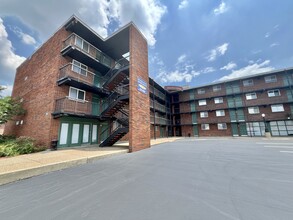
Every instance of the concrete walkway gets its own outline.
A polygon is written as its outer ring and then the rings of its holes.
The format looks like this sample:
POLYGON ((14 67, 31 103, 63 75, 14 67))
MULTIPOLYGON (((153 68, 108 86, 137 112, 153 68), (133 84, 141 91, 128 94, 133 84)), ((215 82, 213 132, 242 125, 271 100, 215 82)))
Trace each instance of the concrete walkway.
MULTIPOLYGON (((17 156, 15 157, 4 158, 0 158, 0 185, 6 184, 15 181, 27 178, 49 172, 63 169, 79 165, 88 163, 105 157, 119 154, 128 153, 128 142, 119 142, 115 146, 102 148, 92 146, 92 147, 75 148, 67 149, 63 149, 55 151, 45 151, 37 153, 17 156)), ((153 145, 174 141, 181 138, 159 138, 155 140, 151 140, 151 145, 153 145)))

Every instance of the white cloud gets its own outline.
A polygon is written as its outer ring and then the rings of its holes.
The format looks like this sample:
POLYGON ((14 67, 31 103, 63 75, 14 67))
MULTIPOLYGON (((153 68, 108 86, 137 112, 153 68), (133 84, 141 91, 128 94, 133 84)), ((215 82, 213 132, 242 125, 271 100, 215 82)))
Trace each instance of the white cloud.
POLYGON ((186 55, 184 54, 177 58, 178 62, 175 65, 175 70, 168 71, 166 70, 166 66, 161 66, 157 75, 156 78, 157 79, 164 83, 180 82, 184 82, 188 83, 192 81, 193 78, 201 74, 201 72, 196 71, 195 68, 195 64, 190 60, 186 60, 186 55))
POLYGON ((186 71, 180 72, 182 71, 176 70, 169 73, 163 72, 158 76, 160 77, 162 82, 180 82, 184 81, 188 83, 189 82, 191 82, 194 75, 194 73, 189 73, 186 71))
POLYGON ((187 1, 189 0, 182 0, 179 5, 178 8, 180 10, 185 8, 188 7, 189 2, 187 1))
POLYGON ((25 57, 22 57, 16 54, 15 53, 10 40, 8 40, 8 34, 1 18, 0 19, 0 67, 1 79, 1 83, 7 84, 8 86, 12 84, 15 74, 16 69, 25 59, 25 57))
POLYGON ((224 55, 228 48, 229 43, 228 45, 228 43, 224 43, 224 44, 218 47, 217 50, 220 54, 220 55, 224 55))
POLYGON ((205 58, 209 61, 213 61, 216 60, 217 57, 220 56, 224 55, 226 52, 228 48, 229 44, 230 43, 225 43, 217 47, 216 48, 209 51, 209 55, 205 58))
POLYGON ((1 87, 5 88, 5 89, 1 91, 0 96, 4 97, 8 96, 12 96, 11 95, 13 87, 13 85, 8 85, 4 86, 6 85, 1 85, 1 87))
POLYGON ((269 38, 271 34, 268 32, 265 34, 265 38, 269 38))
POLYGON ((160 59, 158 54, 156 53, 155 55, 151 56, 149 56, 149 63, 155 65, 159 65, 157 66, 163 67, 164 65, 164 64, 163 60, 160 59))
POLYGON ((225 2, 222 1, 218 7, 213 10, 214 14, 217 15, 225 13, 228 9, 228 8, 225 2))
POLYGON ((150 46, 155 45, 156 41, 155 36, 158 26, 161 22, 161 19, 167 11, 167 7, 156 0, 138 0, 134 1, 106 0, 79 0, 63 1, 55 0, 47 1, 31 0, 25 3, 21 0, 17 0, 13 1, 9 0, 2 0, 1 2, 0 15, 14 15, 20 18, 23 22, 34 30, 38 31, 42 40, 46 40, 61 25, 73 14, 77 15, 86 23, 95 30, 99 34, 105 38, 108 34, 108 28, 112 21, 117 22, 120 27, 131 21, 134 22, 146 37, 150 46), (63 10, 56 10, 56 4, 60 8, 63 10))
POLYGON ((10 27, 12 26, 9 27, 11 31, 12 31, 20 38, 22 42, 28 45, 35 45, 37 44, 37 40, 36 42, 35 38, 28 34, 24 33, 23 32, 19 27, 10 27))
POLYGON ((186 59, 186 54, 182 54, 182 55, 178 57, 177 62, 178 64, 184 62, 186 59))
POLYGON ((208 73, 216 71, 216 69, 212 67, 206 67, 206 68, 200 71, 200 73, 208 73))
POLYGON ((269 46, 272 47, 278 46, 281 45, 277 42, 273 43, 269 46))
POLYGON ((262 52, 262 50, 254 50, 250 52, 253 54, 257 54, 262 52))
POLYGON ((237 64, 233 62, 229 62, 229 63, 221 68, 219 69, 224 70, 229 70, 233 69, 237 67, 237 64))
POLYGON ((247 66, 237 70, 233 70, 231 74, 225 76, 216 81, 219 81, 228 80, 236 78, 249 76, 252 75, 259 73, 266 72, 274 70, 274 67, 270 66, 269 67, 270 61, 271 60, 265 60, 264 62, 260 63, 252 63, 247 66))

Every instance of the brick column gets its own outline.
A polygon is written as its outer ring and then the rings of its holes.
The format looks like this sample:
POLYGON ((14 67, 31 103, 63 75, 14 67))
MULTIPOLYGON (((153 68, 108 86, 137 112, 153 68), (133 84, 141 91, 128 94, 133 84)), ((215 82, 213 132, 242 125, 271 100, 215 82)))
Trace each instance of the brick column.
POLYGON ((149 86, 148 63, 148 49, 147 42, 142 35, 134 25, 130 25, 130 67, 129 80, 130 84, 129 87, 130 91, 129 104, 129 148, 130 152, 141 150, 150 147, 150 114, 149 91, 149 86), (147 87, 144 90, 144 85, 147 87))

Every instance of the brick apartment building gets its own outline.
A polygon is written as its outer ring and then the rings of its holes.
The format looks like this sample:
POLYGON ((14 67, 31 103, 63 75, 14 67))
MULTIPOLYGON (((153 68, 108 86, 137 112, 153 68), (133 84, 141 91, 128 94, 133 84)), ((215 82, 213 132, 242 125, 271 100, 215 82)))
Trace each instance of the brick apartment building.
POLYGON ((272 136, 284 136, 293 135, 293 69, 279 70, 231 80, 188 89, 176 88, 180 91, 174 91, 170 93, 171 99, 173 127, 173 134, 177 136, 264 136, 266 128, 270 132, 272 136))
POLYGON ((52 140, 58 139, 58 147, 76 146, 87 144, 100 144, 100 146, 110 146, 127 134, 130 152, 150 147, 150 121, 148 77, 148 54, 147 41, 133 23, 128 24, 105 39, 101 37, 74 15, 67 22, 63 25, 30 57, 17 69, 12 96, 20 98, 27 113, 8 123, 5 128, 5 134, 20 136, 27 136, 35 138, 40 142, 49 146, 52 140))
POLYGON ((185 89, 175 86, 168 86, 164 88, 148 76, 148 56, 147 41, 133 23, 128 24, 105 39, 101 37, 79 19, 73 15, 57 32, 17 69, 12 96, 20 98, 27 113, 6 124, 5 129, 5 134, 20 136, 30 136, 49 146, 52 140, 58 140, 58 147, 79 146, 85 144, 98 144, 102 146, 109 146, 120 140, 129 140, 129 147, 131 152, 150 147, 150 138, 174 136, 263 136, 266 127, 273 136, 285 136, 293 134, 293 124, 292 120, 293 110, 293 69, 270 72, 196 88, 185 89))

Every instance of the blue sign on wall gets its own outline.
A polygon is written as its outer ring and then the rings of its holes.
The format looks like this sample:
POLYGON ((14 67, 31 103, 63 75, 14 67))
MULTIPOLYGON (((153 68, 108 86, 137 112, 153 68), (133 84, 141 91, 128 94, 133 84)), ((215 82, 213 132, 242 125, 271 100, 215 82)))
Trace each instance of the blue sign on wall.
POLYGON ((138 88, 137 86, 138 91, 142 92, 143 94, 147 94, 147 83, 143 80, 140 78, 139 77, 137 81, 138 83, 138 88))

